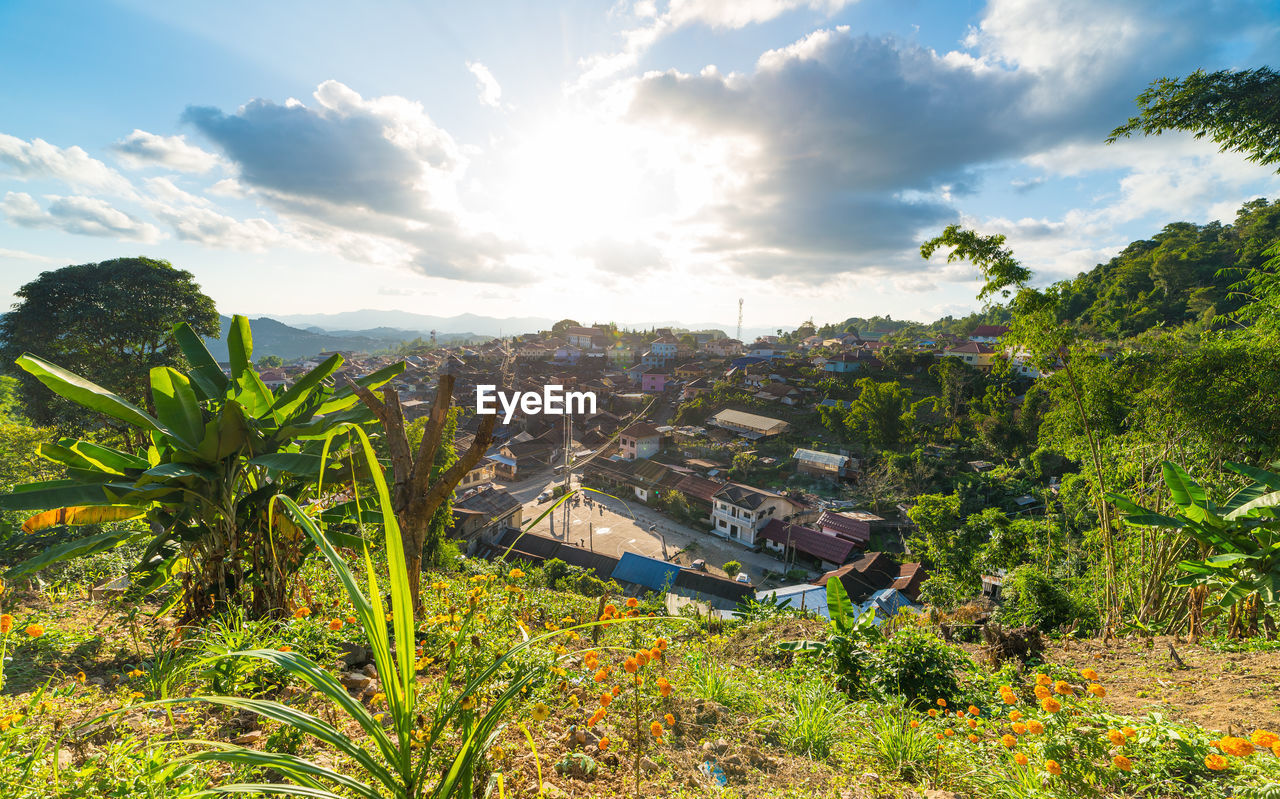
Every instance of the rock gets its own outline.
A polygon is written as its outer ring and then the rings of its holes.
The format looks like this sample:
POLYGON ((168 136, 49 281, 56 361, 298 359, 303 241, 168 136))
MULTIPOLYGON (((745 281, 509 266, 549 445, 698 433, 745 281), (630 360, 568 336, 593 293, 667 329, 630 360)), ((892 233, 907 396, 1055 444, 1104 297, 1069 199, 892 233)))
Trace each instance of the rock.
POLYGON ((876 786, 881 782, 880 776, 874 773, 868 772, 862 774, 859 778, 860 784, 868 786, 876 786))
POLYGON ((609 752, 602 758, 602 762, 611 767, 617 767, 620 761, 616 753, 609 752))
POLYGON ((707 726, 714 725, 728 720, 729 716, 727 709, 714 701, 704 700, 695 703, 694 719, 696 724, 707 726))
POLYGON ((72 754, 69 750, 60 748, 57 753, 57 767, 60 769, 68 769, 74 766, 74 760, 72 754))
POLYGON ((770 759, 759 750, 754 747, 747 746, 742 748, 740 751, 750 764, 757 767, 761 767, 770 763, 770 759))
POLYGON ((234 739, 234 743, 247 746, 251 746, 259 742, 263 736, 263 731, 260 729, 255 729, 239 736, 234 739))
POLYGON ((725 771, 732 774, 741 774, 745 773, 745 762, 742 756, 737 754, 733 754, 725 757, 719 761, 720 764, 725 771))
POLYGON ((924 794, 924 799, 964 799, 963 795, 941 789, 929 789, 924 794))
POLYGON ((94 677, 87 680, 87 684, 99 687, 105 686, 105 682, 102 678, 98 677, 94 677))
POLYGON ((339 680, 342 685, 350 691, 356 693, 360 693, 372 686, 373 680, 371 676, 360 672, 345 672, 340 675, 339 680))
POLYGON ((658 771, 660 768, 659 764, 647 756, 640 757, 640 766, 645 772, 650 773, 658 771))
POLYGON ((720 738, 715 741, 714 747, 717 754, 722 754, 728 751, 730 745, 726 739, 720 738))
POLYGON ((372 663, 366 663, 361 671, 370 678, 377 678, 377 671, 376 666, 372 663))
POLYGON ((367 648, 359 644, 348 642, 340 642, 337 647, 339 651, 339 661, 344 669, 353 669, 362 666, 370 661, 370 652, 367 648))

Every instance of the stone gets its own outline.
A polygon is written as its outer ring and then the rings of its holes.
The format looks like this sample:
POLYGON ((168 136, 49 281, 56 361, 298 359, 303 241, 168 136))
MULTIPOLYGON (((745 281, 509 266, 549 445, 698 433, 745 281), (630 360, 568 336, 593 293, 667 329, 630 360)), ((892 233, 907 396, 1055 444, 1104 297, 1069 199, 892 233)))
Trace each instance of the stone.
POLYGON ((376 666, 372 663, 366 663, 361 671, 370 678, 377 678, 377 671, 376 666))
POLYGON ((964 799, 963 795, 953 792, 941 789, 929 789, 924 794, 924 799, 964 799))
POLYGON ((260 729, 255 729, 241 735, 234 739, 234 743, 247 746, 251 746, 259 742, 263 736, 263 731, 260 729))
POLYGON ((339 661, 344 669, 354 669, 368 663, 371 659, 369 649, 359 644, 348 642, 340 642, 337 647, 339 651, 339 661))
POLYGON ((57 767, 60 769, 68 769, 74 766, 74 759, 72 754, 69 750, 60 748, 57 753, 57 767))
POLYGON ((351 692, 360 693, 372 686, 373 680, 371 676, 360 672, 344 672, 339 678, 340 683, 351 692))
POLYGON ((860 784, 868 786, 875 786, 879 784, 881 780, 878 774, 867 772, 858 777, 860 784))
POLYGON ((660 769, 659 764, 647 756, 640 757, 640 767, 646 772, 651 773, 660 769))
POLYGON ((720 738, 715 741, 714 747, 717 754, 722 754, 728 751, 730 745, 727 740, 723 738, 720 738))

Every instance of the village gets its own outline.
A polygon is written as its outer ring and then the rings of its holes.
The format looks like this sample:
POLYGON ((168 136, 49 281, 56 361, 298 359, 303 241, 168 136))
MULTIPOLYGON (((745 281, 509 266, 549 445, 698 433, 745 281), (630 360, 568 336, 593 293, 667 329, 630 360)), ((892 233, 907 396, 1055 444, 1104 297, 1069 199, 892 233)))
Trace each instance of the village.
MULTIPOLYGON (((822 397, 817 384, 824 378, 843 380, 884 367, 885 347, 907 352, 918 370, 931 360, 953 358, 984 372, 1004 358, 1012 372, 1028 379, 1041 376, 1016 353, 999 349, 1003 326, 981 324, 967 336, 947 335, 891 344, 877 331, 806 335, 804 326, 791 335, 765 335, 748 344, 715 332, 621 331, 611 325, 582 326, 567 320, 558 329, 468 345, 430 347, 402 356, 344 353, 344 373, 353 377, 380 369, 403 357, 407 369, 393 382, 408 421, 427 414, 441 371, 454 375, 454 403, 472 412, 494 385, 517 391, 542 392, 549 386, 596 396, 597 411, 563 416, 500 410, 492 448, 458 485, 450 537, 466 557, 519 559, 535 563, 557 560, 630 591, 665 593, 670 607, 693 603, 702 611, 724 615, 751 601, 780 603, 826 615, 826 581, 839 579, 852 601, 887 618, 904 608, 919 608, 920 586, 929 575, 907 546, 908 505, 870 509, 851 501, 847 488, 861 481, 860 460, 843 447, 793 446, 791 442, 812 443, 800 432, 821 408, 841 407, 841 401, 822 397), (768 485, 736 478, 734 465, 742 457, 772 469, 768 485), (711 394, 718 384, 753 399, 751 408, 714 407, 711 394), (569 487, 582 491, 529 528, 569 487)), ((332 352, 262 372, 268 387, 279 389, 332 352)), ((469 447, 481 418, 469 411, 459 423, 455 449, 469 447)), ((999 575, 991 575, 987 587, 998 591, 999 575)), ((991 465, 974 461, 976 472, 991 465)))

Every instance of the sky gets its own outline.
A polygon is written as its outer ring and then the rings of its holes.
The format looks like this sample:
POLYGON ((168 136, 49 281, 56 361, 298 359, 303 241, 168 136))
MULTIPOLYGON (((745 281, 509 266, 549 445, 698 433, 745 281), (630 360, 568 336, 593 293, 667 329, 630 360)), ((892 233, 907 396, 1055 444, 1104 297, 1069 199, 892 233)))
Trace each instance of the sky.
POLYGON ((661 0, 411 3, 188 1, 177 3, 0 0, 0 303, 46 269, 135 255, 163 258, 192 273, 222 312, 255 316, 393 309, 436 315, 537 316, 634 323, 650 319, 735 322, 741 297, 746 325, 783 326, 881 315, 925 321, 978 308, 976 272, 968 265, 922 261, 918 245, 952 223, 1002 235, 1042 283, 1077 275, 1172 221, 1230 221, 1244 201, 1280 197, 1280 176, 1205 142, 1177 134, 1105 145, 1106 135, 1135 111, 1134 99, 1152 80, 1193 71, 1275 65, 1280 48, 1280 3, 1227 0, 661 0))

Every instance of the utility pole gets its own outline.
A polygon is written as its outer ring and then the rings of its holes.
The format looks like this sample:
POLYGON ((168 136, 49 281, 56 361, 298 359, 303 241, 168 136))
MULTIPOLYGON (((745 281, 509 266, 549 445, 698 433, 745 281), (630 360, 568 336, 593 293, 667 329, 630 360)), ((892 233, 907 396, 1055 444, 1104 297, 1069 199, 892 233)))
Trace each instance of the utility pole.
POLYGON ((736 335, 736 339, 740 342, 742 341, 743 303, 743 298, 740 297, 738 301, 738 314, 736 335))

